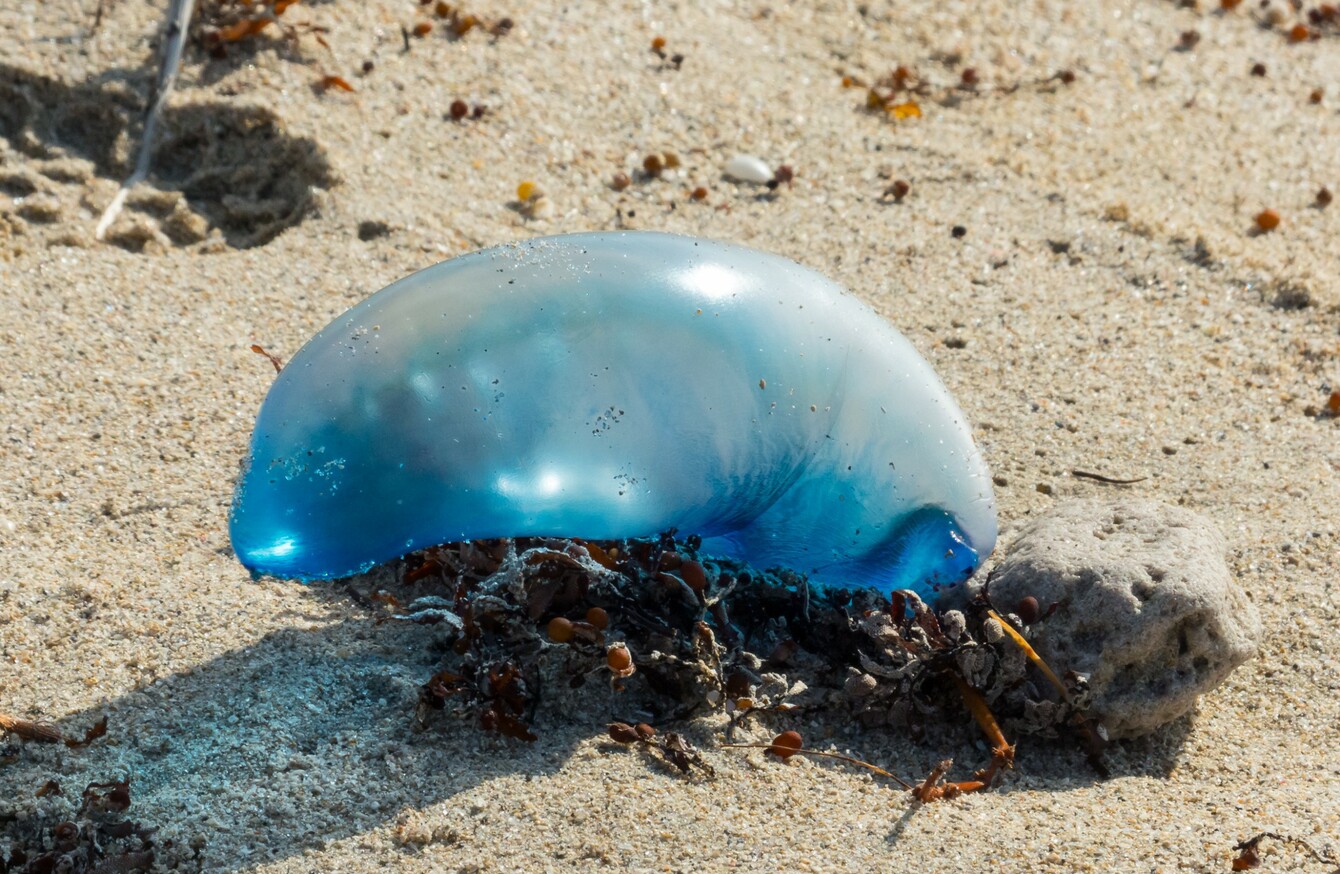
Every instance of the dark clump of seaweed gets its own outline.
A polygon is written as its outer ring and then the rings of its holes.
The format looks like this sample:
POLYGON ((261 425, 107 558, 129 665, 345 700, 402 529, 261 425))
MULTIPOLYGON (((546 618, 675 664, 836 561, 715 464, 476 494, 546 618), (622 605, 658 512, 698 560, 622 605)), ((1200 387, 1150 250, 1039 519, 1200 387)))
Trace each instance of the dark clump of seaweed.
POLYGON ((78 802, 67 799, 56 781, 48 781, 33 793, 35 797, 58 799, 62 803, 45 808, 43 813, 24 816, 0 810, 0 872, 7 874, 37 874, 41 872, 64 872, 70 874, 147 871, 152 870, 160 850, 173 849, 170 842, 157 842, 154 829, 119 816, 131 806, 130 786, 127 780, 88 784, 78 802))
MULTIPOLYGON (((1021 616, 994 608, 985 592, 951 609, 934 610, 908 590, 885 596, 871 590, 812 589, 803 575, 780 569, 759 571, 742 562, 702 554, 698 537, 678 540, 671 531, 656 538, 597 542, 560 538, 501 539, 440 546, 413 554, 386 572, 350 579, 351 593, 385 620, 436 625, 447 632, 444 661, 421 688, 417 720, 425 728, 444 710, 473 720, 485 731, 524 741, 536 740, 536 714, 542 704, 584 714, 575 697, 598 689, 619 711, 647 717, 613 722, 611 739, 652 753, 681 771, 710 774, 710 768, 682 736, 650 726, 714 710, 730 715, 725 742, 752 719, 785 720, 807 713, 845 711, 865 726, 907 731, 915 740, 928 740, 928 728, 976 723, 986 738, 992 761, 969 781, 945 782, 947 762, 918 784, 898 778, 922 802, 988 788, 1015 759, 1005 733, 1078 737, 1101 775, 1103 730, 1087 716, 1085 678, 1072 672, 1059 677, 1031 650, 1021 616)), ((1029 619, 1044 611, 1030 604, 1029 619)))

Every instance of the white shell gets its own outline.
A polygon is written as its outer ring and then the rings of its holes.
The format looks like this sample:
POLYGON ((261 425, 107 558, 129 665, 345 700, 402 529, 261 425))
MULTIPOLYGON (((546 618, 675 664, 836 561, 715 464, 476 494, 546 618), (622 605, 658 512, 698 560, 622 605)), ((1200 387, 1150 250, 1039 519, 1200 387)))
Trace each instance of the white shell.
POLYGON ((774 171, 762 160, 756 156, 741 154, 733 157, 725 163, 724 174, 728 177, 737 181, 762 185, 770 181, 774 176, 774 171))

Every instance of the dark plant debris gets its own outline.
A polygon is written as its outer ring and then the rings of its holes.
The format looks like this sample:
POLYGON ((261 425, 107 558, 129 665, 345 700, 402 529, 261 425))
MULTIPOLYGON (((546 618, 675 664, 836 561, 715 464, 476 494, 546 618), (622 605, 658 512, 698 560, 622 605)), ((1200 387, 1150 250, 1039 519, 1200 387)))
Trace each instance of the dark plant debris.
MULTIPOLYGON (((591 713, 579 696, 602 695, 605 706, 661 723, 712 709, 730 714, 727 742, 757 720, 783 721, 808 712, 846 713, 865 726, 900 729, 923 741, 932 725, 964 742, 965 710, 985 734, 993 756, 988 767, 963 784, 942 783, 945 772, 920 785, 925 801, 988 787, 1014 760, 1008 733, 1077 738, 1101 774, 1102 729, 1086 716, 1088 695, 1084 676, 1051 672, 1026 643, 1027 628, 1018 615, 992 607, 985 595, 951 609, 934 610, 909 591, 886 596, 870 590, 811 589, 804 576, 780 568, 761 572, 741 562, 701 554, 699 538, 677 539, 669 532, 653 539, 596 542, 554 538, 499 539, 441 546, 421 551, 372 575, 350 578, 351 594, 379 614, 378 620, 426 623, 446 633, 444 662, 421 689, 417 720, 425 729, 441 710, 474 721, 488 732, 523 741, 536 740, 538 707, 591 713)), ((709 770, 683 738, 639 731, 637 722, 617 722, 609 729, 613 740, 650 749, 682 771, 709 770)), ((1028 619, 1045 622, 1048 612, 1034 603, 1028 619)))
POLYGON ((783 184, 792 187, 795 177, 795 170, 789 165, 783 164, 777 168, 772 179, 767 182, 766 186, 770 191, 774 191, 783 184))
POLYGON ((7 851, 0 851, 0 872, 7 874, 93 874, 97 872, 131 872, 152 870, 160 849, 174 849, 170 842, 156 843, 155 830, 119 817, 131 804, 129 784, 123 781, 90 784, 84 791, 80 808, 60 800, 65 797, 56 781, 50 780, 34 792, 37 797, 56 799, 55 809, 47 808, 40 814, 11 814, 0 818, 0 846, 7 846, 7 851))
POLYGON ((661 60, 661 69, 670 68, 676 70, 680 70, 686 57, 681 53, 670 53, 666 51, 667 41, 663 36, 656 36, 651 43, 651 51, 661 60))
POLYGON ((1306 841, 1296 837, 1270 832, 1263 832, 1237 844, 1234 848, 1239 853, 1232 863, 1232 871, 1252 870, 1260 866, 1260 854, 1259 850, 1261 842, 1268 839, 1285 844, 1293 845, 1303 850, 1314 860, 1332 868, 1331 874, 1340 874, 1340 859, 1332 852, 1319 852, 1306 841))
POLYGON ((124 812, 131 804, 128 781, 115 781, 106 783, 89 783, 82 795, 83 803, 80 813, 124 812))
POLYGON ((108 716, 104 715, 96 723, 87 729, 82 739, 66 738, 65 741, 66 746, 70 748, 81 748, 87 746, 97 739, 106 735, 108 727, 108 716))
POLYGON ((658 734, 653 727, 645 723, 639 723, 635 726, 624 723, 611 723, 608 728, 609 737, 616 742, 630 746, 638 746, 644 750, 656 753, 663 760, 687 775, 696 769, 710 777, 715 776, 715 772, 690 743, 680 735, 674 732, 658 734))

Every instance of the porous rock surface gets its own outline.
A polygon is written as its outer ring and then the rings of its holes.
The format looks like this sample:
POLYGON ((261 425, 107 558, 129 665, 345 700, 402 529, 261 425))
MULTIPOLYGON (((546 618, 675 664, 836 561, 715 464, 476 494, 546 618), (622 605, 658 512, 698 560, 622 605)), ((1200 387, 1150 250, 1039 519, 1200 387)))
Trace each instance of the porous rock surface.
POLYGON ((992 602, 1008 611, 1029 595, 1037 599, 1042 617, 1029 628, 1030 642, 1057 672, 1072 670, 1089 675, 1093 710, 1114 739, 1149 733, 1191 711, 1198 697, 1212 689, 1255 653, 1262 626, 1255 606, 1233 580, 1225 561, 1225 540, 1213 523, 1198 514, 1153 500, 1125 499, 1115 501, 1081 500, 1060 504, 1021 533, 987 584, 992 602))

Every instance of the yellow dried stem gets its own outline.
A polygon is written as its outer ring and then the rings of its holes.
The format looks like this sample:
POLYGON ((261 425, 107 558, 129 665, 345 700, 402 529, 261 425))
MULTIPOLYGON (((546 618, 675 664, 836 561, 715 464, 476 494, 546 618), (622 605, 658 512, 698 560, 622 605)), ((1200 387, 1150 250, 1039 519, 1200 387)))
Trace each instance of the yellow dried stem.
POLYGON ((1062 681, 1051 668, 1031 646, 1023 636, 1007 621, 1000 616, 993 610, 988 610, 988 614, 998 622, 1009 637, 1043 673, 1058 691, 1064 700, 1069 702, 1070 698, 1067 688, 1062 681))

